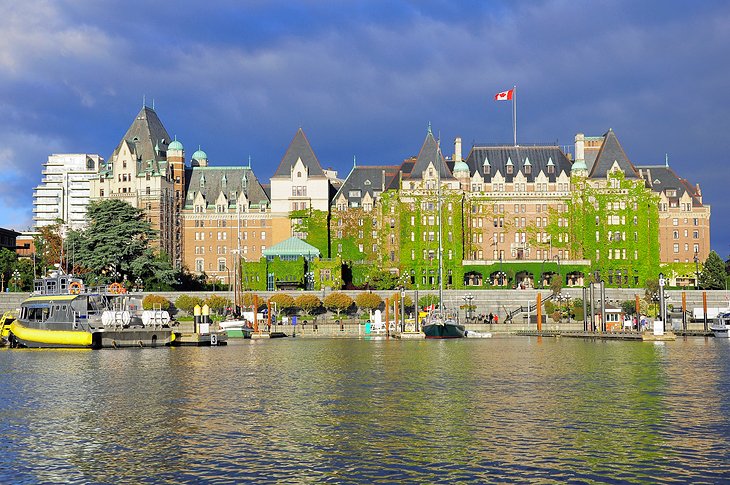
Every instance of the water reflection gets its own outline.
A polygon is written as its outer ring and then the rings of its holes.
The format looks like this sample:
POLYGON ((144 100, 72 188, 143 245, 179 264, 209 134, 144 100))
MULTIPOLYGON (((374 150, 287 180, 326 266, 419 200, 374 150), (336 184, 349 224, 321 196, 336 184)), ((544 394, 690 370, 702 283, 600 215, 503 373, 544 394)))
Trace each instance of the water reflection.
POLYGON ((450 341, 342 340, 294 339, 238 342, 223 348, 134 349, 91 351, 0 351, 3 384, 1 445, 0 483, 230 482, 441 483, 528 481, 717 481, 728 477, 730 423, 722 408, 730 394, 727 382, 729 341, 690 339, 658 345, 629 342, 587 342, 582 340, 509 338, 450 341))

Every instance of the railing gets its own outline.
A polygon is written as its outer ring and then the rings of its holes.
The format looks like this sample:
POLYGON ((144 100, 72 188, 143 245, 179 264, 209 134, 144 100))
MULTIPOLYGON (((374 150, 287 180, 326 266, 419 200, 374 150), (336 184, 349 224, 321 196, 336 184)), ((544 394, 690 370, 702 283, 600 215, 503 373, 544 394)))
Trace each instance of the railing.
MULTIPOLYGON (((514 310, 507 312, 507 317, 505 318, 505 322, 512 321, 514 317, 520 313, 534 313, 537 309, 537 303, 531 304, 527 307, 521 306, 514 310)), ((557 296, 553 293, 548 296, 542 299, 542 303, 544 306, 544 302, 554 299, 557 296)))

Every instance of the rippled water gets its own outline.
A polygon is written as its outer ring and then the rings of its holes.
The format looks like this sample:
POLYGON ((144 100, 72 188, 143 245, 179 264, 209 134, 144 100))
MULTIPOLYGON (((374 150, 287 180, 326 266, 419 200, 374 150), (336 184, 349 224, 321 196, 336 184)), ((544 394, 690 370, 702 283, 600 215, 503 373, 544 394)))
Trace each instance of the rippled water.
POLYGON ((475 340, 432 341, 292 339, 235 342, 226 347, 83 351, 1 350, 2 394, 0 401, 0 483, 444 483, 527 482, 718 482, 730 480, 730 341, 697 338, 659 344, 628 342, 596 342, 568 339, 496 338, 475 340))

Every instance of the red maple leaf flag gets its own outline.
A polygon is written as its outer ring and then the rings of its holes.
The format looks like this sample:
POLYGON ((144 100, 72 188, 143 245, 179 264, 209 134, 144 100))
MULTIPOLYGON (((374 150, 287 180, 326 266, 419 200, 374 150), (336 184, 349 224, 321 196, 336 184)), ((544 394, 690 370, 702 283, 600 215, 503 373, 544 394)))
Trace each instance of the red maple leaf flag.
POLYGON ((495 96, 495 100, 499 101, 504 100, 512 100, 513 96, 514 89, 510 89, 510 90, 498 93, 495 96))

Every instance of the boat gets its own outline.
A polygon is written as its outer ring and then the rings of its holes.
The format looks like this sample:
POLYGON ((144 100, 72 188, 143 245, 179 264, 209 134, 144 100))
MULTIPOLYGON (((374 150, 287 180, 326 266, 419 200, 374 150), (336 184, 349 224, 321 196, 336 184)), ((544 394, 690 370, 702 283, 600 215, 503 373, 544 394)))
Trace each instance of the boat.
POLYGON ((458 323, 453 315, 446 311, 438 310, 433 310, 426 318, 422 328, 426 338, 440 339, 453 338, 462 338, 468 335, 464 326, 458 323))
MULTIPOLYGON (((437 204, 436 204, 438 227, 438 281, 439 285, 438 302, 438 308, 432 306, 430 311, 422 325, 422 330, 427 339, 464 338, 467 333, 464 326, 458 323, 457 316, 452 312, 447 311, 443 306, 443 254, 442 239, 441 194, 441 182, 440 178, 441 166, 436 166, 437 180, 437 204)), ((437 144, 436 159, 440 163, 441 155, 439 146, 437 144)))
POLYGON ((249 321, 244 319, 242 320, 235 319, 231 320, 226 320, 219 323, 220 330, 225 331, 228 338, 251 338, 252 334, 254 330, 249 321))
POLYGON ((45 277, 34 280, 34 292, 22 303, 17 315, 7 330, 7 339, 10 347, 42 348, 85 348, 152 347, 168 345, 176 339, 170 324, 169 312, 161 310, 143 310, 141 296, 128 294, 120 283, 94 288, 85 287, 82 279, 58 270, 45 277))
POLYGON ((713 333, 715 337, 722 338, 730 338, 730 312, 722 313, 723 314, 718 315, 717 322, 716 324, 710 325, 710 329, 713 333))

